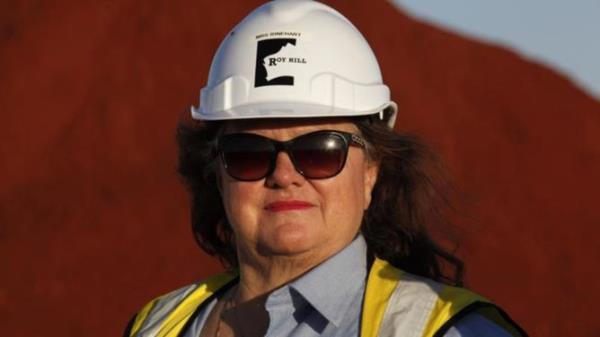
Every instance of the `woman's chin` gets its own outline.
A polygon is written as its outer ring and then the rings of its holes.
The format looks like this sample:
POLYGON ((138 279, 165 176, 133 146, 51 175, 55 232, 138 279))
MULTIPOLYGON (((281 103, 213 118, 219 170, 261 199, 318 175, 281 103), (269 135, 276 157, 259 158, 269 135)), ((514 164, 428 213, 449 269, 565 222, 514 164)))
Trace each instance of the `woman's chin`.
POLYGON ((302 255, 317 246, 316 237, 315 233, 311 233, 310 229, 305 226, 292 224, 287 224, 276 227, 278 228, 264 236, 264 239, 259 241, 258 249, 260 254, 264 256, 281 256, 279 255, 288 256, 302 255))

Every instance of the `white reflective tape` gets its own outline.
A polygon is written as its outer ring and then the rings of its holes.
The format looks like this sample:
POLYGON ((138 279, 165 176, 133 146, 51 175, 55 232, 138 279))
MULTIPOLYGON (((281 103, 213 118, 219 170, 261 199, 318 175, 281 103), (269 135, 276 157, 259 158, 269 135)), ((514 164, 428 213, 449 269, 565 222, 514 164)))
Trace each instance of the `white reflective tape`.
POLYGON ((161 297, 156 303, 138 331, 135 336, 138 337, 148 337, 157 335, 164 322, 172 311, 191 293, 196 289, 197 285, 193 284, 173 291, 161 297))
POLYGON ((425 326, 438 298, 438 294, 444 286, 431 280, 406 273, 403 273, 401 278, 388 304, 379 332, 379 337, 422 337, 425 326))

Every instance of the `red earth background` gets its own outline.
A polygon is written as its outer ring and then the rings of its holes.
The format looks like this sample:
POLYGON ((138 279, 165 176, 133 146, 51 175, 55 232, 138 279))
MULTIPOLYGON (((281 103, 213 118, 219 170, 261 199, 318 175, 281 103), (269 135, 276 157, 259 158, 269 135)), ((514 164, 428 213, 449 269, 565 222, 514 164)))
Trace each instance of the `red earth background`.
MULTIPOLYGON (((153 297, 220 270, 219 264, 196 248, 189 225, 189 200, 176 174, 175 125, 196 102, 199 89, 204 85, 212 55, 223 37, 259 1, 8 1, 0 3, 0 298, 0 328, 5 336, 118 336, 132 314, 153 297)), ((467 265, 467 282, 472 288, 499 303, 534 336, 600 336, 600 322, 597 318, 600 209, 597 194, 600 184, 600 104, 560 74, 503 48, 465 38, 412 19, 386 1, 342 0, 328 2, 352 20, 370 42, 379 59, 385 79, 400 107, 397 130, 418 133, 442 155, 462 195, 461 213, 466 214, 457 224, 461 241, 459 253, 467 265)))

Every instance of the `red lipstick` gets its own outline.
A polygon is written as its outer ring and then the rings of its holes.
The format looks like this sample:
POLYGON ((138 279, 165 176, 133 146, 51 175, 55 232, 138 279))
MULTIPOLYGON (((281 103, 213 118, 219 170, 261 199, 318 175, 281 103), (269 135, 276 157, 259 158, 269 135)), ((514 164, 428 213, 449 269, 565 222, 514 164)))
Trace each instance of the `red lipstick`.
POLYGON ((310 208, 315 206, 310 203, 304 201, 294 200, 287 200, 285 201, 278 201, 267 204, 264 209, 268 211, 275 212, 289 211, 296 210, 300 210, 310 208))

